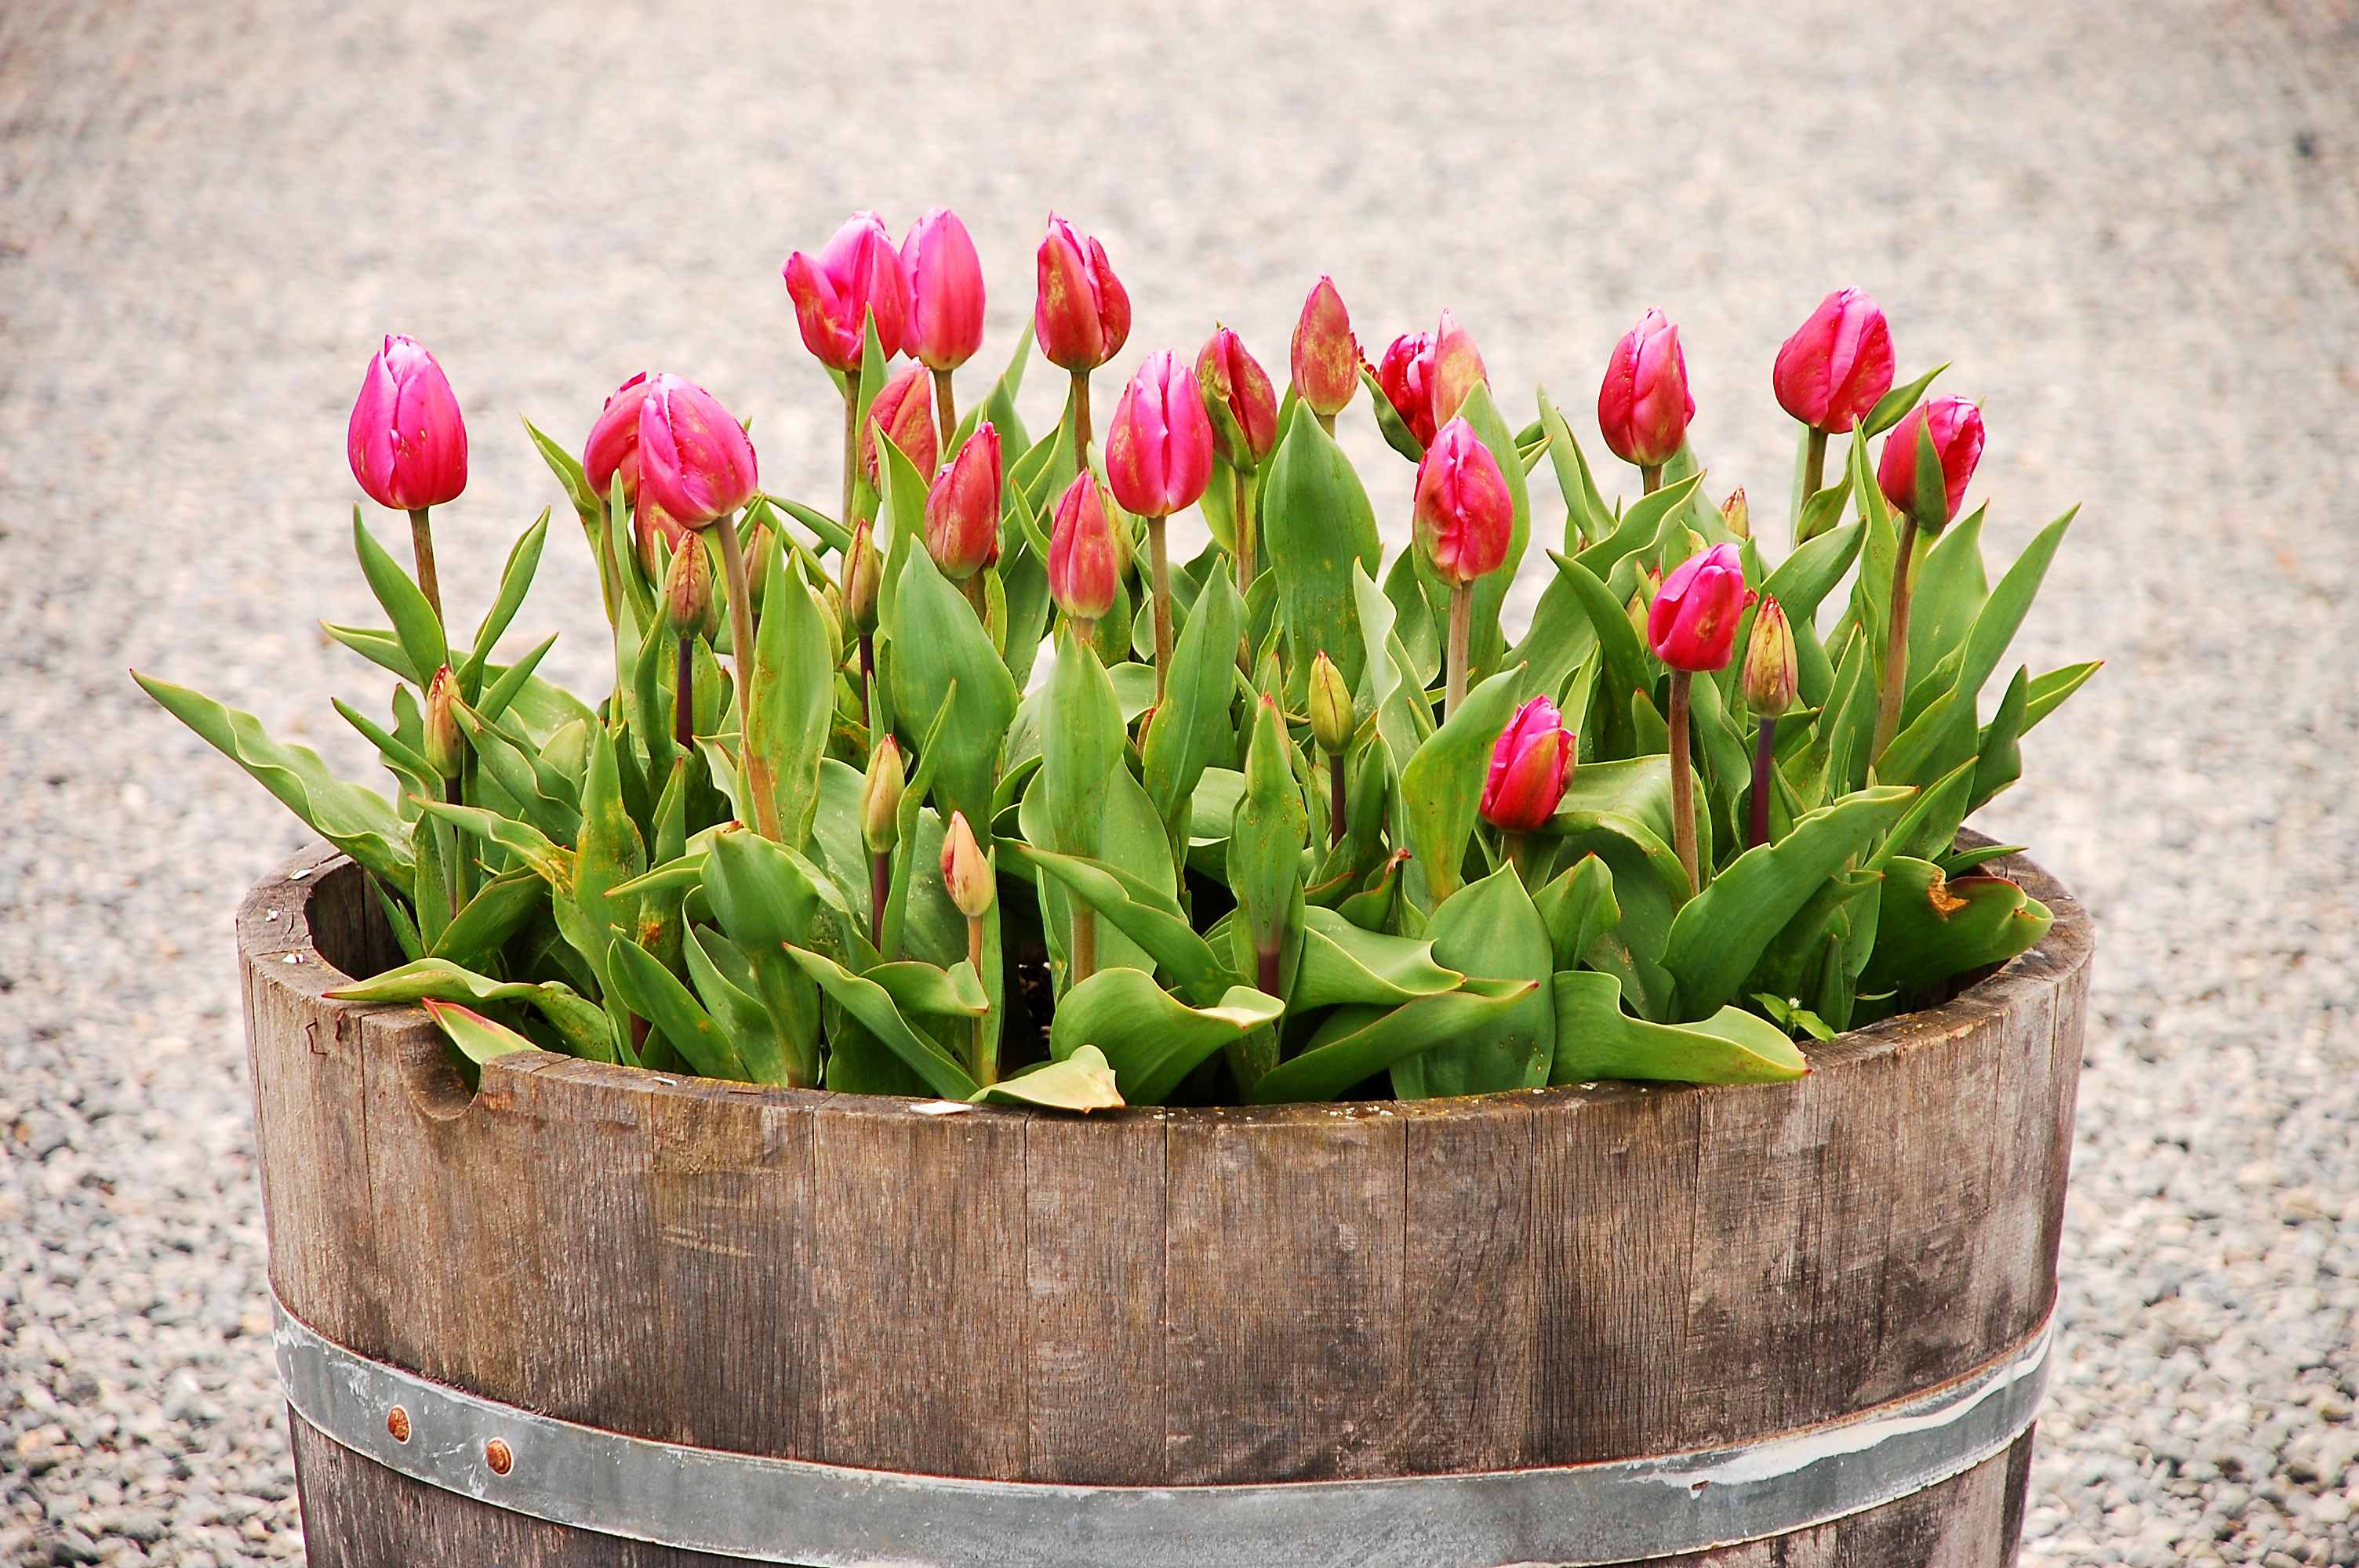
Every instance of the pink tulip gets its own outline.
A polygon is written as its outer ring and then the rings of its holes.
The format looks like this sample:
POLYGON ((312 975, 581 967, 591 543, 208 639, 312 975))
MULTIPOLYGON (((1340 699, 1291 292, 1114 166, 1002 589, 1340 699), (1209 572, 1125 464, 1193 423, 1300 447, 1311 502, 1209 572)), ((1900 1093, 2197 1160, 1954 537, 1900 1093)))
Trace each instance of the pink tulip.
POLYGON ((1401 335, 1388 346, 1376 371, 1377 380, 1395 413, 1422 449, 1433 445, 1437 427, 1432 409, 1431 387, 1435 363, 1435 344, 1431 335, 1421 331, 1401 335))
POLYGON ((1657 657, 1674 669, 1696 673, 1718 671, 1728 664, 1743 611, 1756 597, 1745 586, 1738 547, 1723 544, 1686 560, 1670 574, 1658 591, 1647 620, 1647 640, 1657 657))
POLYGON ((970 921, 978 920, 988 912, 995 897, 995 876, 991 863, 962 812, 954 811, 944 838, 940 864, 944 885, 953 903, 970 921))
POLYGON ((1427 380, 1431 405, 1431 423, 1436 428, 1456 417, 1474 385, 1487 384, 1487 371, 1470 335, 1445 308, 1433 341, 1431 368, 1427 380))
POLYGON ((1048 566, 1049 584, 1055 601, 1067 616, 1078 622, 1096 622, 1109 611, 1116 595, 1123 553, 1113 534, 1093 475, 1085 471, 1077 475, 1056 505, 1048 566))
POLYGON ((882 457, 875 438, 879 428, 923 476, 930 481, 939 460, 938 439, 932 411, 930 383, 924 368, 912 366, 886 384, 873 402, 859 436, 859 462, 871 489, 882 490, 879 470, 882 457))
POLYGON ((903 347, 929 369, 947 372, 960 367, 980 349, 984 330, 985 296, 980 261, 967 229, 952 212, 939 207, 930 210, 911 227, 901 246, 900 258, 912 287, 912 306, 903 347))
POLYGON ((1214 438, 1196 379, 1168 350, 1153 353, 1124 390, 1110 427, 1103 458, 1115 501, 1133 514, 1151 517, 1169 516, 1198 501, 1209 484, 1214 438))
POLYGON ((925 536, 928 551, 945 577, 961 582, 998 559, 1002 476, 1001 439, 990 421, 981 422, 951 464, 934 480, 925 504, 925 536))
POLYGON ((1984 428, 1978 407, 1961 397, 1943 397, 1930 401, 1903 416, 1887 436, 1876 471, 1879 487, 1896 510, 1912 515, 1927 532, 1939 532, 1956 514, 1984 445, 1984 428), (1944 493, 1939 497, 1919 497, 1917 484, 1918 431, 1929 427, 1944 481, 1944 493))
POLYGON ((1290 367, 1293 386, 1300 401, 1317 415, 1331 418, 1347 406, 1357 388, 1360 353, 1345 305, 1329 277, 1322 274, 1308 296, 1291 342, 1290 367))
POLYGON ((1418 538, 1437 575, 1453 586, 1472 583, 1502 567, 1511 542, 1514 519, 1512 495, 1499 465, 1463 417, 1452 419, 1440 430, 1419 467, 1415 489, 1414 510, 1418 538))
POLYGON ((690 528, 701 528, 746 503, 758 484, 756 453, 740 423, 703 389, 673 374, 651 375, 640 411, 638 443, 642 508, 651 503, 673 520, 690 528))
POLYGON ((356 481, 374 501, 392 510, 414 511, 449 503, 463 492, 467 480, 468 443, 459 406, 444 373, 429 352, 407 336, 388 335, 369 364, 348 425, 348 459, 356 481))
POLYGON ((1219 326, 1200 353, 1195 371, 1220 456, 1234 468, 1254 470, 1268 458, 1277 442, 1277 401, 1270 378, 1230 329, 1219 326))
POLYGON ((638 439, 639 411, 650 389, 648 373, 642 372, 629 378, 608 397, 589 435, 582 459, 589 487, 602 502, 609 497, 617 473, 622 479, 625 505, 636 503, 639 466, 638 439))
POLYGON ((1110 267, 1103 245, 1052 212, 1037 257, 1038 291, 1034 331, 1046 358, 1071 373, 1092 371, 1116 354, 1127 339, 1131 321, 1130 298, 1110 267))
POLYGON ((1894 360, 1887 320, 1871 298, 1854 287, 1831 293, 1779 350, 1772 374, 1777 399, 1788 414, 1807 427, 1832 433, 1847 432, 1875 406, 1892 385, 1894 360))
POLYGON ((901 351, 910 312, 909 277, 882 221, 873 211, 854 213, 832 238, 815 261, 802 252, 793 253, 781 268, 805 345, 823 364, 845 373, 858 371, 864 356, 865 322, 873 310, 880 347, 887 359, 901 351))
POLYGON ((1522 706, 1496 741, 1479 807, 1482 816, 1506 833, 1527 833, 1538 830, 1554 815, 1573 765, 1573 737, 1563 726, 1560 712, 1546 696, 1533 697, 1522 706))
POLYGON ((1677 330, 1658 309, 1649 308, 1636 328, 1617 343, 1601 387, 1597 416, 1606 445, 1625 461, 1643 468, 1659 468, 1680 450, 1694 410, 1677 330))

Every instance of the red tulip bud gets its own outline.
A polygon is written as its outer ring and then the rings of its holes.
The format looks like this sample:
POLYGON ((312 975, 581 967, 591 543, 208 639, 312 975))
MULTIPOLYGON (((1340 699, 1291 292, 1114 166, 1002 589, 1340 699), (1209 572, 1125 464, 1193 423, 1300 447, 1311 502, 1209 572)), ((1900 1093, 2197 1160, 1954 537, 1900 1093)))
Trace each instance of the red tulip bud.
POLYGON ((931 370, 949 371, 964 364, 981 347, 984 320, 984 289, 979 257, 962 222, 946 209, 932 208, 912 226, 900 249, 900 258, 912 287, 912 305, 902 347, 931 370))
POLYGON ((1882 399, 1893 382, 1894 360, 1887 320, 1874 301, 1855 288, 1844 288, 1829 295, 1781 348, 1775 362, 1773 384, 1777 400, 1788 414, 1808 427, 1833 433, 1847 432, 1882 399))
POLYGON ((954 811, 942 846, 941 867, 944 884, 953 903, 968 919, 981 919, 990 909, 996 894, 994 870, 962 812, 954 811))
POLYGON ((1743 671, 1743 685, 1747 703, 1756 718, 1772 718, 1783 715, 1793 707, 1799 687, 1799 667, 1797 648, 1787 616, 1775 596, 1764 597, 1756 616, 1743 671))
POLYGON ((982 421, 950 465, 933 481, 925 506, 926 546, 930 556, 946 578, 961 581, 995 562, 998 555, 1002 470, 1000 438, 992 423, 982 421))
POLYGON ((1322 275, 1307 297, 1291 344, 1290 368, 1293 386, 1300 401, 1317 415, 1332 417, 1348 406, 1357 388, 1360 351, 1344 303, 1329 277, 1322 275))
POLYGON ((1107 614, 1115 598, 1122 565, 1122 552, 1114 535, 1093 476, 1085 470, 1075 477, 1056 505, 1048 566, 1049 584, 1055 601, 1067 616, 1076 621, 1095 622, 1107 614))
POLYGON ((1220 456, 1234 468, 1253 470, 1267 459, 1277 441, 1277 404, 1271 380, 1230 329, 1218 327, 1199 355, 1195 373, 1220 456))
POLYGON ((1657 309, 1649 308, 1636 327, 1617 343, 1601 387, 1597 416, 1605 442, 1623 460, 1647 469, 1663 465, 1680 449, 1694 409, 1677 329, 1657 309))
POLYGON ((1197 502, 1209 484, 1213 445, 1212 432, 1195 378, 1168 350, 1153 353, 1124 390, 1109 429, 1103 458, 1114 499, 1132 514, 1150 517, 1169 516, 1197 502))
POLYGON ((842 574, 844 609, 857 633, 872 633, 876 626, 881 582, 881 562, 874 542, 870 523, 864 520, 856 524, 845 558, 842 574))
POLYGON ((873 402, 859 436, 859 456, 862 470, 871 489, 882 490, 879 471, 882 457, 874 438, 879 427, 921 475, 930 480, 936 470, 939 455, 929 377, 922 367, 912 366, 886 384, 873 402))
POLYGON ((1471 583, 1495 570, 1504 563, 1511 540, 1514 518, 1512 496, 1499 465, 1464 418, 1454 418, 1437 434, 1418 470, 1413 505, 1418 538, 1437 575, 1452 585, 1471 583))
POLYGON ((755 450, 739 422, 703 389, 673 374, 651 375, 640 414, 638 446, 643 503, 652 503, 675 522, 698 529, 743 505, 753 495, 758 481, 755 450))
POLYGON ((1527 833, 1538 829, 1554 815, 1573 765, 1573 736, 1564 729, 1560 711, 1547 697, 1537 697, 1525 703, 1496 741, 1479 808, 1484 818, 1506 833, 1527 833))
POLYGON ((1430 333, 1411 332, 1396 339, 1386 350, 1376 371, 1377 381, 1397 416, 1423 449, 1432 446, 1437 426, 1432 410, 1431 385, 1435 362, 1434 341, 1430 333))
POLYGON ((1739 551, 1734 545, 1721 545, 1685 561, 1670 574, 1654 598, 1646 630, 1647 640, 1656 656, 1673 668, 1696 673, 1717 671, 1728 665, 1743 610, 1756 597, 1745 587, 1739 551))
POLYGON ((676 547, 663 581, 664 628, 675 638, 710 637, 717 628, 716 603, 711 563, 702 540, 690 534, 676 547))
POLYGON ((781 267, 806 348, 825 365, 847 373, 858 370, 864 355, 865 321, 873 310, 881 349, 887 359, 901 351, 910 307, 910 280, 883 221, 872 211, 853 213, 815 259, 797 251, 781 267))
POLYGON ((446 665, 437 670, 429 686, 422 719, 422 752, 430 768, 444 779, 458 777, 463 767, 465 753, 463 738, 453 707, 458 691, 451 669, 446 665))
POLYGON ((1472 338, 1445 308, 1434 339, 1429 388, 1432 407, 1432 423, 1437 428, 1456 417, 1475 384, 1487 384, 1487 372, 1472 338))
POLYGON ((638 412, 649 390, 647 373, 642 372, 629 378, 608 397, 589 435, 582 459, 589 486, 602 503, 609 497, 617 473, 622 478, 625 504, 636 503, 638 485, 638 412))
POLYGON ((392 510, 411 511, 445 504, 462 493, 467 481, 468 442, 458 403, 444 373, 429 351, 407 336, 388 335, 368 366, 348 425, 348 460, 356 481, 374 501, 392 510))
POLYGON ((1882 450, 1877 474, 1879 487, 1896 510, 1912 515, 1928 533, 1938 533, 1956 514, 1984 445, 1984 428, 1978 407, 1962 398, 1942 396, 1908 412, 1892 429, 1882 450), (1920 429, 1930 429, 1941 476, 1940 494, 1919 492, 1918 467, 1920 429))
POLYGON ((1749 521, 1749 505, 1744 487, 1740 486, 1732 492, 1723 503, 1721 511, 1723 524, 1733 535, 1740 539, 1751 538, 1749 521))
POLYGON ((1129 297, 1110 267, 1103 246, 1095 238, 1084 236, 1052 211, 1037 259, 1036 337, 1047 359, 1068 371, 1087 372, 1113 358, 1126 341, 1132 318, 1129 297))

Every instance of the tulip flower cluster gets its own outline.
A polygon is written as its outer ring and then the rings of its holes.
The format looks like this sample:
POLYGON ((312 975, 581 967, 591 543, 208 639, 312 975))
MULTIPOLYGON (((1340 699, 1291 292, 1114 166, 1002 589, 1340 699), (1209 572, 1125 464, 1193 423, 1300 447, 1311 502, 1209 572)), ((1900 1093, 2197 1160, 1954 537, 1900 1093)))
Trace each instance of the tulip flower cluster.
POLYGON ((936 208, 901 237, 868 211, 782 268, 802 343, 845 410, 838 504, 765 492, 744 408, 669 371, 640 373, 582 408, 580 452, 528 426, 597 566, 614 653, 612 688, 580 699, 500 651, 547 543, 546 513, 508 556, 471 643, 452 639, 429 521, 464 492, 467 430, 444 370, 412 340, 385 337, 352 412, 348 456, 362 494, 410 521, 413 573, 385 549, 357 506, 353 543, 387 624, 327 630, 399 680, 389 725, 339 704, 398 782, 397 806, 192 690, 141 676, 147 688, 370 872, 403 964, 339 994, 432 1003, 464 1054, 540 1048, 628 1066, 773 1084, 1089 1110, 1108 1105, 1467 1094, 1614 1077, 1762 1082, 1808 1071, 1801 1044, 1940 999, 2038 941, 2049 917, 1960 832, 1968 816, 2020 773, 2022 737, 2093 673, 2093 664, 1995 678, 2071 514, 2057 519, 1992 584, 1969 501, 1985 437, 1977 406, 1897 378, 1892 325, 1857 288, 1829 294, 1763 370, 1799 440, 1789 546, 1776 557, 1740 488, 1707 494, 1680 329, 1652 308, 1612 349, 1595 393, 1602 469, 1544 391, 1522 424, 1508 419, 1467 320, 1447 309, 1368 359, 1334 280, 1310 285, 1277 380, 1235 330, 1133 350, 1131 302, 1108 244, 1052 214, 1035 253, 1028 328, 987 388, 954 384, 984 340, 983 261, 960 219, 936 208), (1414 465, 1405 514, 1379 519, 1345 446, 1373 433, 1414 465), (1054 427, 1034 430, 1017 404, 1032 351, 1065 373, 1054 427), (1215 542, 1190 560, 1170 558, 1167 520, 1199 507, 1215 542), (1539 591, 1527 626, 1505 612, 1518 579, 1539 591), (1092 393, 1102 372, 1119 386, 1101 431, 1092 393))

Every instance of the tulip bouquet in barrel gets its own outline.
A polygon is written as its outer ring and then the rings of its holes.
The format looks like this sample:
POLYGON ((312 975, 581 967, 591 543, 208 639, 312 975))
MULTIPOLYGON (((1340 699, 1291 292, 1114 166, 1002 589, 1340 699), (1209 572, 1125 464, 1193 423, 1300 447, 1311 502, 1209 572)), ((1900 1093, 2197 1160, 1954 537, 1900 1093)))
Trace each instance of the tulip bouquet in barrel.
POLYGON ((523 1048, 756 1083, 1071 1108, 1446 1096, 1611 1078, 1747 1083, 1806 1073, 1803 1042, 1941 1000, 2037 942, 2050 915, 1959 838, 1964 818, 2019 775, 2021 739, 2096 668, 1997 676, 2071 514, 2042 530, 1993 586, 1963 499, 1984 438, 1974 406, 1897 379, 1886 318, 1854 289, 1830 296, 1781 350, 1769 380, 1801 429, 1790 546, 1773 560, 1738 489, 1715 503, 1688 438, 1694 413, 1678 329, 1653 310, 1612 351, 1595 406, 1604 442, 1637 483, 1615 502, 1544 389, 1520 426, 1504 414, 1472 335, 1448 313, 1367 360, 1332 282, 1310 290, 1279 385, 1233 331, 1217 325, 1199 352, 1153 351, 1108 404, 1095 380, 1129 339, 1130 302, 1103 245, 1055 216, 1038 249, 1032 328, 995 382, 961 381, 983 338, 984 278, 966 230, 937 209, 897 244, 872 213, 783 268, 803 340, 842 400, 842 488, 823 505, 764 492, 747 430, 710 392, 669 372, 631 376, 589 421, 581 455, 527 425, 595 558, 614 651, 611 688, 578 698, 535 674, 550 643, 496 659, 543 552, 547 514, 515 546, 470 639, 456 641, 432 547, 432 513, 463 490, 467 438, 443 372, 408 339, 387 338, 353 413, 349 456, 363 491, 410 521, 413 572, 354 514, 353 546, 387 623, 327 632, 397 678, 388 713, 337 705, 399 784, 392 804, 194 691, 142 676, 147 688, 368 871, 407 963, 339 994, 427 1003, 466 1060, 523 1048), (1411 546, 1385 559, 1375 511, 1334 432, 1362 393, 1383 439, 1415 467, 1411 546), (1016 401, 1034 349, 1068 377, 1054 428, 1028 432, 1016 401), (1564 501, 1561 548, 1530 560, 1542 472, 1564 501), (1167 520, 1198 507, 1215 542, 1173 561, 1167 520), (1519 636, 1503 613, 1519 570, 1540 589, 1519 636))

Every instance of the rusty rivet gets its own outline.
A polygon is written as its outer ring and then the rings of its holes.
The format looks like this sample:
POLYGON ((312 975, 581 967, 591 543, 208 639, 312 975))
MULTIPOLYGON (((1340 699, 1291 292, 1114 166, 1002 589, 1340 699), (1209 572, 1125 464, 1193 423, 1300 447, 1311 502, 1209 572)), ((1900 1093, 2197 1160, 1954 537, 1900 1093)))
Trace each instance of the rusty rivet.
POLYGON ((512 1471, 514 1461, 512 1451, 504 1439, 495 1438, 486 1443, 484 1453, 486 1463, 495 1474, 505 1476, 512 1471))
POLYGON ((408 1413, 403 1406, 397 1404, 390 1409, 386 1420, 386 1427, 389 1433, 397 1442, 406 1444, 409 1441, 411 1434, 411 1422, 408 1413))

